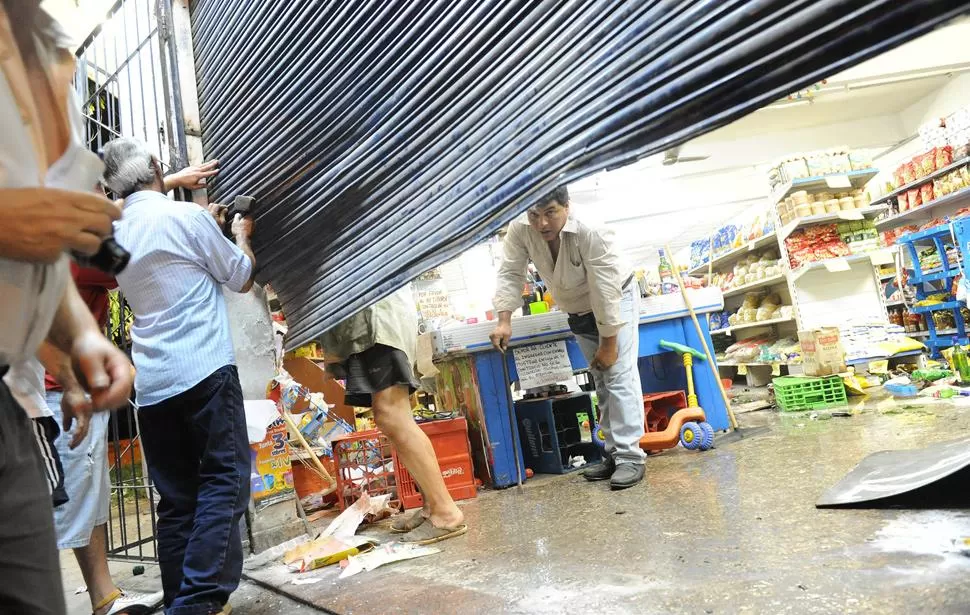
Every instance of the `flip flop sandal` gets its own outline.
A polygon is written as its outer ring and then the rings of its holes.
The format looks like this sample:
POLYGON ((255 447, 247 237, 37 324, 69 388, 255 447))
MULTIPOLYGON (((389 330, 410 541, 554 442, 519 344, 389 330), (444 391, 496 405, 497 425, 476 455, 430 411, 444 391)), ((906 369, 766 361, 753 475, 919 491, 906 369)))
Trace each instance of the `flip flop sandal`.
POLYGON ((403 536, 400 540, 403 543, 421 545, 426 545, 436 543, 451 538, 463 535, 467 532, 467 525, 463 524, 453 527, 436 527, 431 523, 423 523, 412 531, 403 536))
POLYGON ((391 527, 391 532, 401 534, 410 532, 423 524, 428 519, 422 515, 423 510, 419 509, 411 514, 395 520, 391 527))

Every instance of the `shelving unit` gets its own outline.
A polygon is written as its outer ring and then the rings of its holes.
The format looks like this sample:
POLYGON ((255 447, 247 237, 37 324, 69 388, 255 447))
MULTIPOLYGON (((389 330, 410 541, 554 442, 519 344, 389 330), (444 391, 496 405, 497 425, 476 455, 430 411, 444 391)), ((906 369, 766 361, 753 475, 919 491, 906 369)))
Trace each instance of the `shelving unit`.
POLYGON ((960 159, 941 169, 925 177, 906 184, 899 188, 873 201, 871 205, 886 203, 904 193, 910 190, 941 177, 970 163, 970 157, 960 159))
POLYGON ((964 204, 970 200, 970 188, 966 188, 936 199, 918 207, 875 221, 876 228, 881 232, 909 224, 914 224, 919 221, 931 219, 942 214, 945 208, 964 204))
MULTIPOLYGON (((946 247, 952 243, 956 232, 956 225, 944 224, 925 230, 904 235, 898 238, 897 243, 910 258, 911 267, 908 281, 914 288, 917 302, 925 300, 930 294, 944 293, 954 297, 953 279, 960 273, 959 266, 950 265, 946 247), (926 271, 922 270, 919 259, 919 252, 923 246, 932 246, 940 257, 942 265, 926 271), (928 291, 927 286, 935 283, 942 283, 940 288, 930 286, 928 291)), ((924 314, 927 327, 926 344, 931 350, 934 356, 938 356, 940 349, 951 346, 954 338, 962 344, 968 344, 966 325, 961 312, 962 303, 952 300, 930 305, 915 305, 909 309, 913 314, 924 314), (951 311, 956 326, 953 333, 938 331, 932 313, 940 311, 951 311)), ((965 224, 961 221, 960 226, 962 233, 965 224)))
POLYGON ((800 228, 817 224, 851 221, 858 221, 869 218, 874 218, 888 210, 888 206, 884 205, 877 205, 862 209, 842 210, 838 212, 814 215, 805 217, 797 218, 786 225, 779 230, 778 235, 780 241, 784 241, 791 233, 800 228))
POLYGON ((775 319, 750 323, 746 323, 722 329, 711 331, 711 335, 731 335, 736 331, 760 327, 768 327, 776 325, 790 323, 794 322, 795 318, 778 318, 780 319, 775 319))
POLYGON ((868 182, 878 174, 878 169, 865 169, 854 171, 795 179, 789 182, 773 192, 772 196, 775 203, 789 196, 795 191, 804 190, 811 192, 815 192, 827 190, 846 190, 864 187, 868 182))
POLYGON ((727 290, 722 293, 725 298, 742 295, 753 290, 764 288, 783 283, 785 282, 786 277, 783 273, 782 275, 774 276, 727 290))

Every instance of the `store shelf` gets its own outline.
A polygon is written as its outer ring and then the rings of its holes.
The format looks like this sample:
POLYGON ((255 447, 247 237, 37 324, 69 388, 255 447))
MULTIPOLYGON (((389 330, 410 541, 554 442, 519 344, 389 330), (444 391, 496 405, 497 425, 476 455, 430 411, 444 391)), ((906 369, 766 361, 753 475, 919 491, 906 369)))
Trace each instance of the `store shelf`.
POLYGON ((778 234, 779 238, 783 241, 793 232, 799 228, 812 225, 835 222, 857 221, 876 216, 886 211, 889 207, 883 204, 860 209, 844 210, 836 212, 797 218, 782 227, 778 234))
POLYGON ((919 314, 924 313, 928 313, 938 311, 958 309, 961 307, 961 303, 957 301, 947 301, 942 303, 924 306, 915 306, 911 308, 911 312, 919 314))
POLYGON ((711 331, 712 335, 722 334, 729 335, 735 331, 759 327, 764 327, 794 322, 794 317, 790 318, 783 318, 738 325, 722 329, 711 331))
POLYGON ((954 264, 951 269, 945 271, 940 267, 935 268, 923 273, 920 277, 914 274, 910 274, 908 280, 909 285, 913 285, 943 280, 955 277, 961 273, 958 267, 954 264))
POLYGON ((756 367, 763 366, 767 367, 778 366, 787 366, 792 365, 786 362, 779 362, 775 363, 769 362, 726 362, 718 361, 717 363, 718 367, 738 367, 742 366, 749 367, 756 367))
POLYGON ((742 294, 755 289, 772 286, 778 284, 786 283, 786 276, 782 274, 730 289, 723 292, 725 298, 742 294))
POLYGON ((942 237, 946 238, 950 237, 950 223, 944 223, 924 230, 906 234, 897 238, 897 242, 915 242, 928 240, 932 240, 938 237, 942 237))
POLYGON ((897 301, 886 302, 885 305, 886 308, 901 307, 905 305, 905 302, 901 300, 895 300, 897 301))
POLYGON ((797 269, 792 271, 791 277, 793 283, 809 272, 824 269, 833 272, 844 271, 849 269, 853 263, 869 260, 872 257, 867 253, 863 253, 834 258, 826 259, 805 264, 797 269))
POLYGON ((863 187, 874 177, 878 174, 878 169, 865 169, 844 173, 840 173, 796 179, 786 184, 780 189, 773 193, 775 203, 779 202, 794 192, 802 190, 810 192, 824 190, 845 190, 863 187), (845 179, 850 183, 850 187, 844 187, 845 179))
POLYGON ((921 350, 915 350, 895 354, 895 355, 859 358, 846 361, 846 365, 851 366, 855 365, 866 364, 875 361, 887 360, 903 358, 913 356, 918 356, 924 352, 921 350))
POLYGON ((934 209, 939 209, 947 205, 953 205, 965 200, 970 200, 970 188, 965 188, 958 191, 942 197, 935 199, 929 203, 900 213, 881 220, 877 220, 875 224, 878 230, 883 231, 895 228, 904 225, 913 223, 917 220, 924 218, 929 218, 933 217, 931 213, 934 209))
MULTIPOLYGON (((771 232, 734 249, 715 257, 711 266, 715 270, 725 264, 733 263, 753 251, 758 250, 769 245, 777 245, 777 241, 775 232, 771 232)), ((708 269, 708 263, 704 263, 693 268, 688 271, 689 275, 705 274, 708 269)))
POLYGON ((873 205, 881 203, 885 203, 892 199, 909 190, 920 186, 960 168, 970 163, 970 156, 956 161, 924 178, 916 180, 905 185, 872 202, 873 205))
MULTIPOLYGON (((915 332, 906 332, 904 335, 915 339, 928 338, 931 332, 927 331, 917 331, 915 332)), ((954 328, 950 329, 936 330, 937 337, 958 335, 958 330, 954 328)))

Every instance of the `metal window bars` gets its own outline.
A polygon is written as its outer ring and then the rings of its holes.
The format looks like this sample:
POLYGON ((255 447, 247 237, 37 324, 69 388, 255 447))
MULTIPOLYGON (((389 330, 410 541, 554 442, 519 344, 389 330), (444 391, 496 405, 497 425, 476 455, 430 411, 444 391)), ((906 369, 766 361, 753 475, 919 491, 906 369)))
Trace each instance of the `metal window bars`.
MULTIPOLYGON (((163 171, 180 168, 187 163, 187 147, 181 113, 174 38, 172 34, 171 0, 119 0, 110 8, 104 21, 93 30, 76 51, 77 63, 74 85, 83 116, 86 144, 96 153, 111 139, 124 136, 142 139, 162 165, 163 171)), ((137 415, 133 404, 112 414, 109 426, 108 460, 111 484, 108 530, 108 553, 113 559, 156 560, 156 494, 152 486, 143 457, 137 415)), ((115 344, 130 354, 129 327, 132 313, 121 293, 112 293, 109 306, 110 319, 106 333, 115 344)))

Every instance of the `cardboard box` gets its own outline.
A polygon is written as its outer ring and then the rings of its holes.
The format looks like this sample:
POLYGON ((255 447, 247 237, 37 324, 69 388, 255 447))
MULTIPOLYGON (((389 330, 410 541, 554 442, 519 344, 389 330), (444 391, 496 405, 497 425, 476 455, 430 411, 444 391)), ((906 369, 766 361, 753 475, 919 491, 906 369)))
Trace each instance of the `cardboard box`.
POLYGON ((805 376, 828 376, 846 372, 845 353, 841 344, 839 330, 835 327, 823 327, 818 329, 799 331, 798 338, 800 343, 805 376))

